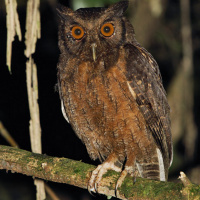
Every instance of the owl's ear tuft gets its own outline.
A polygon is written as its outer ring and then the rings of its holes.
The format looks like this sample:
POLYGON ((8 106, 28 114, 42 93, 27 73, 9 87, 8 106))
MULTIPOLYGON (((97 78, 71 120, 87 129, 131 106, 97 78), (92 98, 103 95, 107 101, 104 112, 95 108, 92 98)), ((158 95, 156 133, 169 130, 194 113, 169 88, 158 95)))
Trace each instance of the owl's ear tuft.
POLYGON ((72 16, 74 12, 73 10, 60 4, 57 4, 57 5, 56 9, 59 17, 63 20, 67 20, 69 16, 72 16))
POLYGON ((130 1, 120 1, 114 4, 109 7, 108 7, 107 11, 113 12, 115 16, 116 15, 119 16, 123 15, 123 13, 127 10, 129 2, 130 1))

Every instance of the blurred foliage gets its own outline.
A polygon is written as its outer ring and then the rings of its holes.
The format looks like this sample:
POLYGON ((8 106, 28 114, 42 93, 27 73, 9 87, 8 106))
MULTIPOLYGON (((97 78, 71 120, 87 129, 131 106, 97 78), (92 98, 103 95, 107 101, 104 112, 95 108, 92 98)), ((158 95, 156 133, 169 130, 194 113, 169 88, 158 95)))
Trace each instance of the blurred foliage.
POLYGON ((81 0, 73 0, 72 2, 71 0, 71 5, 74 10, 79 9, 77 8, 93 7, 103 7, 107 5, 110 5, 114 3, 118 2, 118 0, 83 0, 85 1, 81 0))

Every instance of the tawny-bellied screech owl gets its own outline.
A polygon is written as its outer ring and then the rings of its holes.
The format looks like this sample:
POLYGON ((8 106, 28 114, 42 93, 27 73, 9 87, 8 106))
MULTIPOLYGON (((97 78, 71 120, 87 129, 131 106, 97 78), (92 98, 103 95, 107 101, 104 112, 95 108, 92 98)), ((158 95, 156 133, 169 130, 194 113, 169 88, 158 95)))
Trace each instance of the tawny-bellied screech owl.
POLYGON ((157 180, 166 181, 168 177, 168 169, 172 161, 172 146, 169 114, 170 110, 162 83, 161 77, 158 66, 152 55, 145 50, 136 40, 133 27, 130 23, 123 15, 128 6, 128 1, 121 1, 107 8, 82 8, 75 11, 63 6, 58 6, 58 13, 60 17, 59 32, 59 47, 61 52, 58 65, 58 85, 63 115, 70 124, 77 135, 85 145, 89 154, 92 159, 99 159, 102 163, 93 172, 88 184, 89 191, 97 191, 103 174, 109 169, 122 173, 116 184, 116 188, 120 187, 127 174, 157 180))

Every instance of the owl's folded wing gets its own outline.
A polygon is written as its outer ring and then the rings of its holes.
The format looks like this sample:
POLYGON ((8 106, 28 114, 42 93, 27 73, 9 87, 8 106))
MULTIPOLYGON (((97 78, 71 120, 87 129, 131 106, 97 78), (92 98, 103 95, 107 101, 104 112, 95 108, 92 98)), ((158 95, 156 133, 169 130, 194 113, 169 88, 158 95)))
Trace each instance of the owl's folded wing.
POLYGON ((170 119, 169 117, 170 113, 170 109, 167 100, 165 91, 163 87, 161 78, 157 63, 149 53, 145 49, 138 45, 126 44, 125 46, 126 52, 126 58, 127 64, 126 75, 128 82, 128 86, 130 91, 134 97, 145 119, 148 128, 152 134, 155 141, 162 153, 165 159, 165 163, 169 167, 172 161, 172 144, 171 140, 170 119))

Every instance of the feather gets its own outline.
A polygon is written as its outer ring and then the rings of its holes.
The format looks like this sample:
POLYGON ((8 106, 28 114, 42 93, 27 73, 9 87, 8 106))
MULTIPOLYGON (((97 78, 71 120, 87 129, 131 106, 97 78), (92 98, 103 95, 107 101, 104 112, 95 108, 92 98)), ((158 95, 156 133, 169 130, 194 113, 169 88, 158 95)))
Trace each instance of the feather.
POLYGON ((133 97, 136 101, 145 119, 147 125, 156 143, 164 158, 165 168, 169 169, 168 168, 172 160, 172 150, 171 139, 170 124, 169 113, 170 111, 166 96, 166 93, 163 87, 161 78, 157 63, 149 53, 143 48, 139 44, 135 45, 129 44, 124 45, 126 49, 127 71, 126 75, 128 82, 128 86, 129 90, 133 97))

